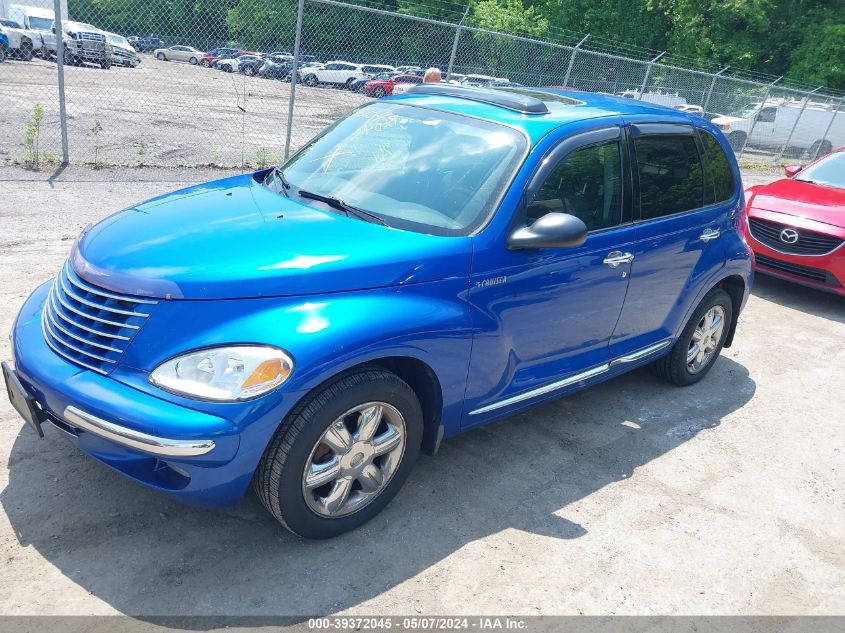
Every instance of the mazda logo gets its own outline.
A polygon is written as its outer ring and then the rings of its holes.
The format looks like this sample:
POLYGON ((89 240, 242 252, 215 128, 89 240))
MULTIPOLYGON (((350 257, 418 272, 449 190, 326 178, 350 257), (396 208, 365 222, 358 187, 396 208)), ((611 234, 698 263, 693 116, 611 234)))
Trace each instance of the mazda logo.
POLYGON ((792 244, 796 243, 799 239, 799 235, 798 231, 792 228, 784 228, 780 233, 780 239, 783 243, 792 244))

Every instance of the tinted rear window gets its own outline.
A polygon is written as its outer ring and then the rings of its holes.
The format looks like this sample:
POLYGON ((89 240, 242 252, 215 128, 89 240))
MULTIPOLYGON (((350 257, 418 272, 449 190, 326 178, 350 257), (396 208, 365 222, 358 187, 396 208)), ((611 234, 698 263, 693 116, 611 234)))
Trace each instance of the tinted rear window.
POLYGON ((641 218, 645 220, 657 218, 703 207, 703 171, 694 135, 688 134, 657 134, 638 137, 634 141, 639 178, 641 218))
POLYGON ((718 141, 709 132, 702 130, 697 130, 703 146, 703 160, 707 183, 705 190, 705 204, 711 204, 726 201, 732 199, 735 193, 735 183, 729 160, 718 141))

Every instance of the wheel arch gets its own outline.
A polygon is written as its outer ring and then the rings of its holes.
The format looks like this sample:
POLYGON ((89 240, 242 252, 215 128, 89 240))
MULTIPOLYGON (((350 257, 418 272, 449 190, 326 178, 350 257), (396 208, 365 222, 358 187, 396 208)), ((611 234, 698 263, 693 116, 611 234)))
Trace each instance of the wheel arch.
POLYGON ((712 287, 714 288, 720 288, 726 291, 731 298, 733 308, 731 321, 726 339, 725 338, 724 348, 729 348, 732 344, 738 321, 739 316, 746 291, 746 283, 742 276, 736 274, 725 277, 712 287))
MULTIPOLYGON (((401 355, 387 355, 368 359, 342 369, 325 378, 298 399, 298 403, 304 402, 333 382, 346 375, 368 368, 376 367, 392 372, 407 383, 415 393, 421 404, 424 422, 422 448, 423 452, 432 455, 436 453, 443 435, 442 415, 443 411, 443 394, 440 380, 432 367, 427 363, 413 356, 401 355)), ((289 416, 297 408, 294 406, 280 425, 279 429, 286 424, 289 416)))

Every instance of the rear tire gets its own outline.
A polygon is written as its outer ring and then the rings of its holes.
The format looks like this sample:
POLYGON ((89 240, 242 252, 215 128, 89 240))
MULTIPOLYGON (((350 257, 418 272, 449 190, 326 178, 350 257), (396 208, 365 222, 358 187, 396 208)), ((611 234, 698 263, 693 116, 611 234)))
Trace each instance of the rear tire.
POLYGON ((253 478, 253 487, 261 502, 280 523, 299 536, 312 539, 330 538, 359 527, 380 512, 397 493, 409 475, 419 453, 423 428, 422 409, 416 395, 409 385, 393 373, 371 366, 340 375, 294 408, 270 442, 253 478), (379 413, 369 433, 365 433, 365 416, 377 406, 379 413), (332 432, 338 429, 342 443, 332 432), (308 482, 313 477, 323 483, 308 482))
POLYGON ((304 79, 304 83, 308 86, 311 87, 315 87, 318 85, 318 81, 316 76, 312 74, 308 74, 304 79))
POLYGON ((155 56, 161 61, 167 61, 166 55, 163 53, 159 53, 155 56))
POLYGON ((28 42, 22 42, 19 52, 20 59, 24 61, 31 61, 34 54, 33 46, 31 42, 27 41, 28 42))
POLYGON ((209 68, 210 66, 210 62, 207 60, 202 60, 199 65, 205 68, 209 68))
POLYGON ((189 63, 192 65, 197 65, 198 61, 197 58, 192 56, 189 60, 189 63))
POLYGON ((244 68, 244 74, 248 76, 254 76, 255 74, 255 70, 253 66, 248 66, 244 68))
POLYGON ((687 386, 697 383, 709 372, 719 355, 723 346, 732 322, 733 307, 730 295, 720 288, 714 288, 702 300, 690 318, 681 334, 668 354, 652 363, 652 368, 658 376, 678 386, 687 386))
POLYGON ((384 88, 382 87, 377 87, 374 91, 374 96, 377 98, 381 98, 385 96, 386 92, 384 88))
POLYGON ((831 152, 833 148, 832 143, 829 141, 815 140, 807 151, 807 156, 811 161, 823 156, 831 152))

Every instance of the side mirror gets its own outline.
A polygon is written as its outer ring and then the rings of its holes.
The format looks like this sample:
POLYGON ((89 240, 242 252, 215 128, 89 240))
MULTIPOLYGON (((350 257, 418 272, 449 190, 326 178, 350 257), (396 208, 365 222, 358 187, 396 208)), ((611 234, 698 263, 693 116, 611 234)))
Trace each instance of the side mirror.
POLYGON ((519 228, 510 235, 507 241, 507 248, 512 250, 528 248, 570 248, 582 245, 586 240, 588 231, 587 227, 582 220, 572 215, 558 212, 550 212, 537 219, 530 226, 519 228))
POLYGON ((784 172, 787 177, 791 178, 798 174, 804 167, 804 165, 788 165, 784 167, 784 172))
POLYGON ((53 34, 56 34, 56 27, 54 26, 53 25, 52 30, 51 28, 53 34))

